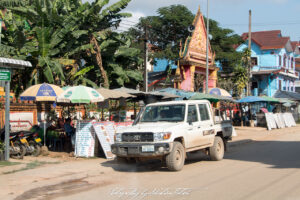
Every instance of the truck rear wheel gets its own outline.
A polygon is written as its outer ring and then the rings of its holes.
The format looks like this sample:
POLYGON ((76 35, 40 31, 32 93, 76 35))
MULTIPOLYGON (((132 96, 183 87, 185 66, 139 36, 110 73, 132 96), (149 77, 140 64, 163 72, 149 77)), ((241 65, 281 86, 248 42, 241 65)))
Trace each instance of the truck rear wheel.
POLYGON ((209 152, 211 160, 216 161, 222 160, 224 156, 224 143, 222 138, 218 136, 216 136, 214 140, 214 142, 213 146, 209 148, 209 152))
POLYGON ((185 154, 183 145, 179 142, 177 142, 175 141, 173 145, 173 149, 171 153, 167 155, 165 161, 166 159, 166 164, 167 168, 171 171, 180 171, 183 167, 185 160, 185 154))

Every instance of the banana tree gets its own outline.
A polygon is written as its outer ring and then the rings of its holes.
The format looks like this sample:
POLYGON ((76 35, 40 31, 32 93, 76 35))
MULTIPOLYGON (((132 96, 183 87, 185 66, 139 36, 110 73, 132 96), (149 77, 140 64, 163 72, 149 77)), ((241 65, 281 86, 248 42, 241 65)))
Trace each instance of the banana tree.
MULTIPOLYGON (((87 52, 87 57, 91 57, 88 55, 93 55, 92 60, 95 60, 95 63, 99 68, 100 73, 103 80, 103 86, 109 88, 109 78, 106 70, 103 64, 101 53, 101 48, 99 44, 102 41, 107 39, 107 36, 111 34, 111 28, 118 26, 122 18, 132 16, 128 13, 120 13, 120 11, 126 7, 131 0, 121 0, 118 2, 107 7, 109 0, 96 0, 91 3, 87 2, 79 6, 69 17, 75 25, 73 27, 72 37, 76 38, 76 41, 79 41, 75 50, 78 54, 79 50, 87 52)), ((68 54, 69 55, 75 54, 71 50, 68 54)))

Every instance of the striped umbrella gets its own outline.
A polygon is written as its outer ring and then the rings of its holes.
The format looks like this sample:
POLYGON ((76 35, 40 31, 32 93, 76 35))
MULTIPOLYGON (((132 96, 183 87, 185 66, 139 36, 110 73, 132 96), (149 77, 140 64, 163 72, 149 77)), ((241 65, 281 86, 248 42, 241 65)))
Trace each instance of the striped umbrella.
POLYGON ((94 103, 104 101, 104 97, 98 92, 95 89, 88 87, 80 85, 81 86, 75 86, 67 88, 62 94, 57 97, 57 102, 72 103, 80 103, 78 104, 85 103, 94 103))
POLYGON ((225 90, 221 88, 212 88, 210 89, 209 90, 209 94, 222 96, 229 97, 233 97, 229 94, 231 93, 229 93, 225 90))
MULTIPOLYGON (((63 90, 59 87, 55 85, 44 83, 42 84, 40 84, 34 85, 25 90, 20 96, 20 99, 23 100, 32 100, 39 101, 43 102, 56 101, 56 97, 62 93, 63 93, 63 90)), ((46 121, 44 121, 44 147, 46 144, 46 121)), ((44 120, 46 120, 46 111, 44 114, 44 120)))
POLYGON ((40 84, 34 85, 28 88, 20 95, 20 99, 22 100, 26 100, 45 101, 56 101, 56 97, 63 93, 63 90, 59 87, 55 85, 44 83, 42 84, 40 84))

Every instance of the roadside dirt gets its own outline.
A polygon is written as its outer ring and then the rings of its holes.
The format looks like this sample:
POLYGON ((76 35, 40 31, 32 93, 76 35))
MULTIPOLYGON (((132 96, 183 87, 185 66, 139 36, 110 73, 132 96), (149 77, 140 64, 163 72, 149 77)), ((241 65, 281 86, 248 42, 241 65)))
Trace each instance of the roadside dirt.
MULTIPOLYGON (((120 183, 135 183, 136 178, 152 179, 153 176, 160 174, 166 176, 171 173, 164 167, 162 167, 160 162, 154 161, 147 163, 121 165, 113 160, 107 160, 103 158, 90 159, 70 157, 68 153, 58 152, 49 152, 48 156, 31 157, 27 156, 22 160, 10 160, 16 162, 20 162, 21 164, 12 166, 0 167, 0 199, 14 199, 18 200, 23 199, 54 199, 73 195, 98 188, 106 188, 112 185, 117 185, 120 183), (33 162, 43 162, 44 164, 32 169, 24 170, 8 174, 3 174, 3 172, 11 170, 17 170, 26 167, 27 164, 33 162)), ((300 132, 300 126, 290 128, 269 131, 263 128, 236 127, 237 135, 229 144, 229 153, 237 153, 243 148, 247 148, 245 144, 260 141, 269 141, 280 138, 287 134, 291 135, 300 132)), ((184 169, 188 169, 199 164, 199 161, 207 165, 217 165, 209 161, 207 155, 201 154, 193 154, 189 156, 184 169)), ((229 161, 220 162, 221 166, 229 161)), ((178 175, 182 174, 184 172, 179 172, 178 175)), ((98 199, 102 199, 100 196, 98 199)))

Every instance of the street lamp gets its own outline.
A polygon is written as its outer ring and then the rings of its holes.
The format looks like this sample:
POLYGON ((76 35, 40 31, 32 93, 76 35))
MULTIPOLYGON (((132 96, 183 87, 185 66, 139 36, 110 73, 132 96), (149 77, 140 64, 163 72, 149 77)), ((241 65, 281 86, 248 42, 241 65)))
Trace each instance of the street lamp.
POLYGON ((207 31, 206 29, 207 33, 207 37, 206 40, 207 38, 206 45, 206 88, 205 90, 207 94, 208 92, 208 81, 209 67, 208 63, 209 61, 208 56, 208 52, 209 46, 208 48, 209 38, 209 0, 207 0, 207 31))

